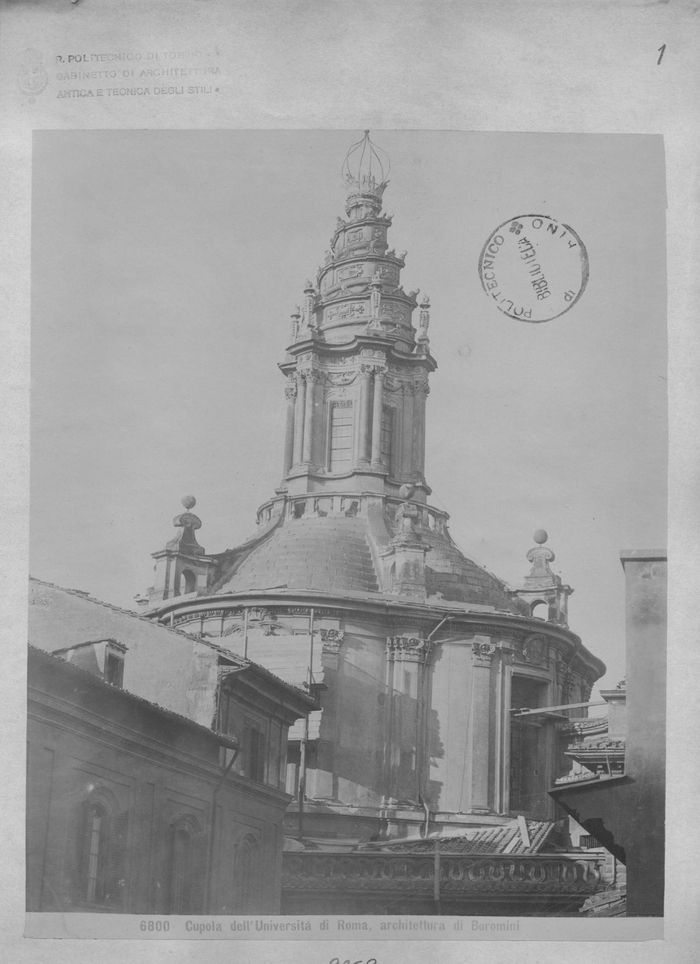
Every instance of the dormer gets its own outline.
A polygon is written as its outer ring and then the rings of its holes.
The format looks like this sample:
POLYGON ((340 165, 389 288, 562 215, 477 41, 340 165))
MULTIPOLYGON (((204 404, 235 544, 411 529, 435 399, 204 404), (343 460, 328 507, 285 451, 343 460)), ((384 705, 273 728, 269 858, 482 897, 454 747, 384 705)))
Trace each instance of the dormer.
POLYGON ((83 642, 70 647, 54 651, 54 655, 62 658, 73 665, 102 679, 106 682, 120 688, 123 686, 124 664, 127 647, 114 639, 110 638, 83 642))

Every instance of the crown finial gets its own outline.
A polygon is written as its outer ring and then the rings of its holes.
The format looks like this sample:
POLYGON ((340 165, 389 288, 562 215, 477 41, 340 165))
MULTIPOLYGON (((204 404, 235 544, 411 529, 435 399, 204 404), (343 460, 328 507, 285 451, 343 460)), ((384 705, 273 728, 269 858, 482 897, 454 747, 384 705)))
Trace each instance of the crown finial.
POLYGON ((535 531, 533 538, 538 545, 542 545, 547 542, 548 537, 548 533, 544 529, 540 528, 535 531))
POLYGON ((193 508, 196 504, 196 498, 192 495, 185 495, 181 500, 181 504, 188 510, 193 508))
POLYGON ((387 185, 390 166, 389 156, 370 139, 369 130, 365 130, 363 138, 351 146, 347 154, 342 167, 343 180, 348 190, 349 199, 357 196, 371 200, 371 206, 380 210, 382 195, 387 185))

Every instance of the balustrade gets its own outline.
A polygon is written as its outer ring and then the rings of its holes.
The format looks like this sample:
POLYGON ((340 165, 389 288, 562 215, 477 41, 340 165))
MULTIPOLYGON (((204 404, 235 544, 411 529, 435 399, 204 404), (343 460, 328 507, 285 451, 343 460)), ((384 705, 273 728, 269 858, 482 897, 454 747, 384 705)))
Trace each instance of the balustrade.
MULTIPOLYGON (((440 893, 452 896, 463 894, 510 893, 523 896, 549 894, 558 896, 595 893, 600 887, 602 860, 599 855, 572 856, 562 855, 507 855, 469 856, 440 854, 440 893)), ((283 868, 283 890, 405 890, 411 894, 421 893, 432 894, 435 871, 435 857, 434 853, 389 855, 381 854, 285 854, 283 868)))

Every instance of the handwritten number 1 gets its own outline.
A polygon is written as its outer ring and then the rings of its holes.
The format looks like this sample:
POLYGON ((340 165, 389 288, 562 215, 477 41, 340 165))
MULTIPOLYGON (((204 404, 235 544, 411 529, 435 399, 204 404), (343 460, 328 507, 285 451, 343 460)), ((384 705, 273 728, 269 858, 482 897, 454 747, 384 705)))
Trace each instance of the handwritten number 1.
POLYGON ((666 48, 666 44, 663 44, 658 50, 660 53, 657 63, 658 66, 660 64, 664 54, 666 48))

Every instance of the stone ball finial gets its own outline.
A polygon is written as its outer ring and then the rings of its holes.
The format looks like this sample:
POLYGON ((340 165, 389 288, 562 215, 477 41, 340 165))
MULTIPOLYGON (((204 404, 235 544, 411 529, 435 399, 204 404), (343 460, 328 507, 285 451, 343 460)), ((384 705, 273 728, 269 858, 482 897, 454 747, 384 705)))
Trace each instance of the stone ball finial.
POLYGON ((535 532, 533 537, 535 542, 539 545, 543 545, 547 541, 548 537, 548 533, 543 529, 537 529, 535 532))
POLYGON ((191 495, 185 495, 181 500, 181 504, 188 510, 192 509, 196 504, 196 498, 191 495))
POLYGON ((403 484, 399 490, 399 494, 402 499, 406 500, 410 500, 413 495, 415 491, 415 486, 408 484, 403 484))

